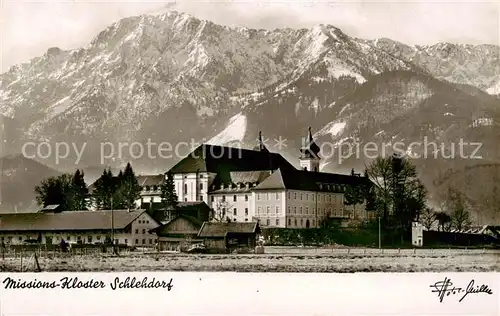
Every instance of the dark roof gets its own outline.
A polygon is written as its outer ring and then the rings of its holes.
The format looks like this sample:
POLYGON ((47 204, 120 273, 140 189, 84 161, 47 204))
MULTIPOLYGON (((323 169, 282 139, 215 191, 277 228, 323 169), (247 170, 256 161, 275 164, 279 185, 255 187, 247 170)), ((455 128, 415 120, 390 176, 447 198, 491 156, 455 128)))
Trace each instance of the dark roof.
POLYGON ((304 158, 319 158, 318 154, 319 154, 320 150, 319 146, 315 143, 313 138, 312 136, 311 127, 309 127, 308 132, 308 134, 305 145, 300 150, 304 158))
POLYGON ((253 187, 257 184, 261 183, 266 179, 272 174, 272 170, 264 170, 262 171, 244 171, 230 172, 228 180, 229 183, 225 183, 224 188, 220 188, 220 181, 214 181, 214 184, 210 188, 210 194, 225 193, 243 193, 252 191, 253 187), (251 184, 247 189, 246 184, 251 184))
POLYGON ((342 174, 327 173, 298 170, 280 170, 282 169, 276 171, 263 182, 254 188, 254 190, 279 189, 307 190, 310 191, 335 191, 334 185, 357 185, 369 183, 370 180, 361 176, 354 176, 342 174))
POLYGON ((257 222, 204 222, 198 234, 198 237, 223 237, 230 233, 257 233, 260 231, 259 226, 257 222))
POLYGON ((173 219, 166 223, 151 230, 149 231, 155 232, 160 231, 169 226, 170 224, 179 219, 182 218, 190 222, 196 227, 201 228, 203 224, 203 222, 192 216, 191 216, 180 214, 173 219))
MULTIPOLYGON (((33 213, 11 214, 4 214, 0 215, 0 231, 52 231, 75 230, 104 230, 111 229, 111 210, 105 210, 103 211, 70 211, 58 213, 33 213)), ((119 229, 125 228, 139 216, 145 212, 144 210, 136 210, 132 211, 124 210, 113 210, 113 216, 114 228, 119 229)))
POLYGON ((165 180, 165 175, 161 174, 157 175, 139 175, 136 177, 140 186, 148 186, 161 185, 165 180))
POLYGON ((260 151, 230 147, 203 144, 198 147, 191 153, 179 162, 167 172, 176 173, 193 173, 197 172, 226 173, 237 171, 250 171, 273 170, 280 168, 286 170, 296 170, 284 157, 279 154, 266 151, 260 151))
MULTIPOLYGON (((175 209, 175 210, 192 209, 206 209, 204 208, 210 209, 210 207, 203 201, 193 201, 187 202, 187 201, 178 202, 178 203, 175 209)), ((168 208, 163 208, 163 210, 174 210, 174 208, 170 207, 166 207, 168 208)))

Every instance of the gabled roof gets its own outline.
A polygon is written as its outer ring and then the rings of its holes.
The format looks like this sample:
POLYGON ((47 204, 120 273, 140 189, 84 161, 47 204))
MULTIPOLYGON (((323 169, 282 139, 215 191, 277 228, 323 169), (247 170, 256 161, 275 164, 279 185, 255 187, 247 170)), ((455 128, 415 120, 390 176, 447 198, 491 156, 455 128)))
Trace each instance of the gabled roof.
POLYGON ((327 185, 359 185, 365 183, 369 183, 370 180, 361 176, 354 176, 342 174, 327 173, 298 170, 283 170, 279 169, 260 184, 254 188, 254 190, 285 189, 315 191, 333 191, 333 187, 327 185))
POLYGON ((158 186, 162 184, 165 180, 165 175, 161 174, 157 175, 139 175, 136 177, 140 186, 152 186, 156 185, 158 186))
MULTIPOLYGON (((69 211, 57 213, 32 213, 10 214, 0 214, 0 231, 55 231, 78 230, 106 230, 111 229, 111 210, 105 210, 103 211, 69 211)), ((146 211, 143 210, 136 210, 132 211, 124 210, 113 210, 113 227, 116 229, 123 229, 146 211)))
POLYGON ((192 216, 189 216, 181 214, 182 215, 179 215, 173 219, 151 230, 153 232, 157 232, 162 230, 166 228, 176 221, 180 219, 184 219, 188 221, 193 224, 193 225, 199 229, 202 227, 203 223, 203 222, 192 216))
POLYGON ((260 233, 260 228, 257 222, 204 222, 198 234, 198 237, 223 237, 230 233, 260 233))
POLYGON ((226 173, 237 171, 250 171, 273 170, 280 168, 286 170, 291 169, 296 170, 284 157, 279 154, 266 151, 260 151, 229 147, 204 144, 198 147, 191 153, 180 161, 166 173, 193 173, 197 172, 226 173))

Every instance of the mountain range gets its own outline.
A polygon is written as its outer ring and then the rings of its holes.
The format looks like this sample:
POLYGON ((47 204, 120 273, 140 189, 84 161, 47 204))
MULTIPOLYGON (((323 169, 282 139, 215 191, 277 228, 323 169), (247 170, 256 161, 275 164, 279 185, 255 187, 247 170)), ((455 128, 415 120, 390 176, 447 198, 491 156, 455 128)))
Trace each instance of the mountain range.
MULTIPOLYGON (((380 148, 400 142, 407 144, 424 139, 450 145, 460 141, 481 142, 480 159, 429 157, 414 160, 433 200, 439 200, 437 191, 450 183, 450 174, 467 173, 470 168, 481 165, 496 166, 500 157, 498 144, 500 112, 500 47, 495 45, 469 45, 446 43, 425 46, 409 45, 384 38, 369 40, 352 37, 333 25, 318 25, 309 29, 281 29, 269 30, 222 26, 174 10, 160 14, 125 18, 104 29, 85 47, 68 51, 53 46, 42 56, 11 68, 0 76, 0 121, 3 132, 2 154, 19 154, 25 142, 37 142, 87 144, 83 155, 75 166, 76 155, 72 154, 56 163, 53 156, 38 161, 60 171, 73 170, 77 167, 99 169, 103 163, 118 168, 129 160, 140 173, 165 172, 179 157, 171 159, 152 158, 145 155, 135 160, 137 152, 128 151, 132 142, 150 143, 208 142, 214 144, 238 143, 245 147, 253 147, 259 131, 269 140, 269 150, 282 152, 291 162, 296 163, 301 140, 311 126, 326 158, 322 165, 324 171, 345 172, 353 168, 362 169, 369 160, 354 154, 340 161, 338 152, 347 145, 374 143, 380 148), (114 143, 115 154, 102 162, 100 143, 114 143), (120 156, 117 151, 119 141, 128 143, 120 156), (275 139, 287 140, 278 149, 275 139), (337 155, 328 155, 327 149, 335 150, 337 155)), ((422 153, 424 149, 404 148, 405 153, 422 153)), ((471 202, 481 208, 481 198, 477 197, 471 202)))

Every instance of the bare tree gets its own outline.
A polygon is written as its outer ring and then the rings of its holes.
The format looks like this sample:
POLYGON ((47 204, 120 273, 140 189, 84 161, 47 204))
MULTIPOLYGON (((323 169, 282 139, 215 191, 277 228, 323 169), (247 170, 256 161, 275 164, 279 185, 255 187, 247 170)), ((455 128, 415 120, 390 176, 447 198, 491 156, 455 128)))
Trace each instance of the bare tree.
POLYGON ((219 222, 227 221, 231 221, 228 215, 229 210, 233 206, 227 202, 221 199, 217 199, 215 205, 212 212, 211 220, 219 222))
POLYGON ((451 221, 451 225, 455 230, 461 231, 468 228, 472 223, 470 219, 470 214, 468 210, 468 205, 464 194, 461 192, 449 186, 443 206, 450 215, 451 221))
POLYGON ((436 221, 437 220, 436 215, 433 209, 429 207, 425 207, 421 213, 420 216, 419 220, 422 225, 428 230, 432 230, 431 229, 433 225, 436 221))

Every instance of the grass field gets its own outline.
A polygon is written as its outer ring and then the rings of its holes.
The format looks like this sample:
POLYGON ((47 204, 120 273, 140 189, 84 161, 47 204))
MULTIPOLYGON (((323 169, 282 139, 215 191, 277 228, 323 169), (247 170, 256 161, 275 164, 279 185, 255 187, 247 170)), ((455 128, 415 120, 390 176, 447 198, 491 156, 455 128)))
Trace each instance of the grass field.
MULTIPOLYGON (((361 272, 436 272, 453 271, 457 272, 494 271, 500 271, 500 251, 477 249, 473 250, 425 249, 383 249, 345 249, 304 248, 292 247, 266 247, 266 254, 209 255, 169 253, 124 253, 117 257, 108 255, 90 255, 44 254, 38 259, 41 271, 100 271, 104 272, 113 271, 227 271, 250 272, 338 272, 342 273, 361 272)), ((21 272, 21 259, 7 256, 0 263, 1 271, 21 272)), ((23 266, 22 271, 34 271, 35 265, 33 256, 23 257, 23 266)))

